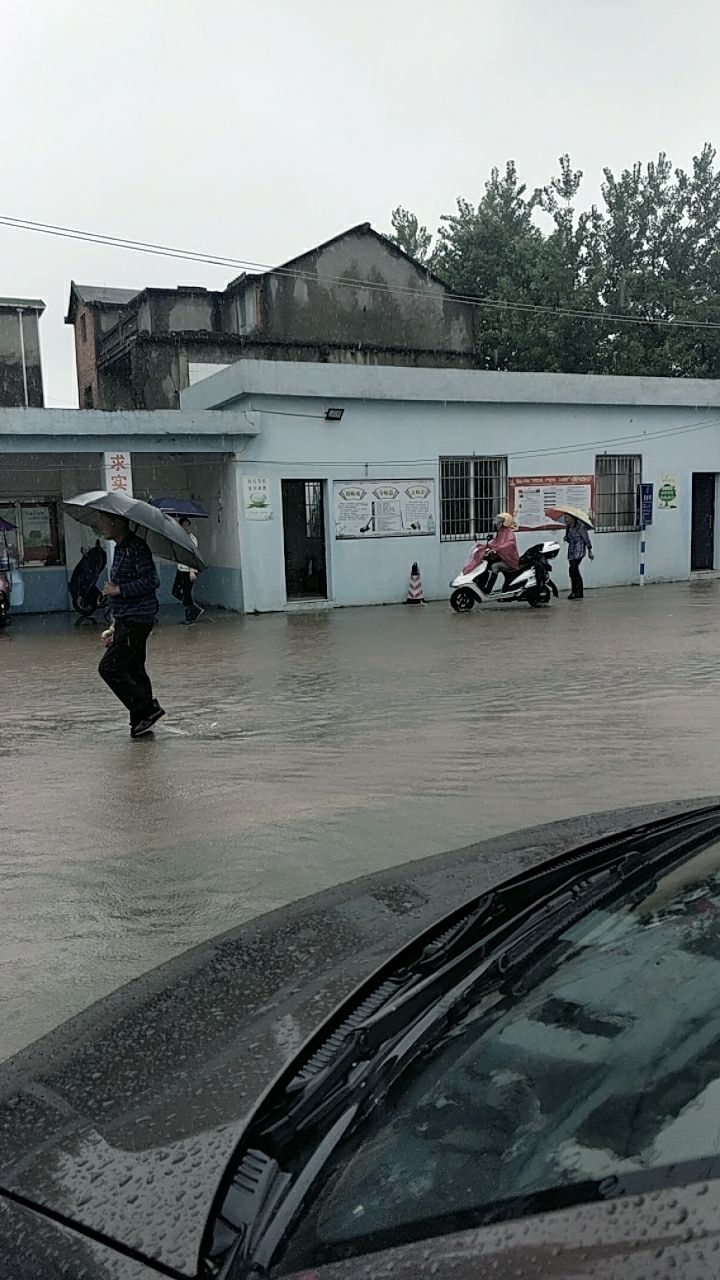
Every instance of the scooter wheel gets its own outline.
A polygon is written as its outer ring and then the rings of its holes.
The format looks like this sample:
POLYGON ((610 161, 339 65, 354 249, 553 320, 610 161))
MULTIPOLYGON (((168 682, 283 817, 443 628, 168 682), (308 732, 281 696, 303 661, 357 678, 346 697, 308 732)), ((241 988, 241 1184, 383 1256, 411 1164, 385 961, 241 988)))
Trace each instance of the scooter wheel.
POLYGON ((549 604, 551 599, 551 590, 547 587, 543 587, 537 589, 528 595, 527 599, 530 606, 534 608, 538 608, 549 604))
POLYGON ((450 599, 450 604, 454 611, 461 612, 470 611, 474 607, 475 601, 475 597, 473 593, 469 588, 461 587, 454 592, 450 599))

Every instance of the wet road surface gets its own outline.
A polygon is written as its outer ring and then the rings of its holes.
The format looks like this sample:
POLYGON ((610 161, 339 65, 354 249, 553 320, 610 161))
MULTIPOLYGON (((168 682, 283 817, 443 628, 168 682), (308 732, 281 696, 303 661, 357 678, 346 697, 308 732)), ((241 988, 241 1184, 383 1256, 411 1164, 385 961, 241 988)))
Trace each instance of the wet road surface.
POLYGON ((98 633, 72 628, 65 619, 18 619, 0 641, 3 707, 0 743, 0 1057, 7 1056, 120 984, 190 946, 259 913, 354 876, 521 827, 626 805, 706 795, 717 791, 719 714, 720 582, 591 593, 581 605, 560 604, 542 611, 509 607, 455 616, 443 605, 303 613, 245 619, 213 616, 188 629, 167 618, 152 637, 149 666, 168 717, 153 739, 130 742, 123 710, 98 680, 98 633))

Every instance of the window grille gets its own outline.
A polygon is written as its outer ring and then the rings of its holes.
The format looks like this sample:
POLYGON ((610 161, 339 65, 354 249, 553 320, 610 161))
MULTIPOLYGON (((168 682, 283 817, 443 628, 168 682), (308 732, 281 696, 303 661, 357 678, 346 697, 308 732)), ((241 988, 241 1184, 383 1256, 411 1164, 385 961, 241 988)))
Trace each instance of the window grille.
POLYGON ((494 531, 494 519, 498 512, 508 508, 508 473, 506 457, 473 457, 446 457, 440 459, 441 499, 440 532, 442 541, 460 541, 477 540, 494 531))
POLYGON ((639 455, 604 455, 596 456, 595 526, 600 531, 609 532, 630 531, 639 528, 638 489, 641 479, 641 459, 639 455))

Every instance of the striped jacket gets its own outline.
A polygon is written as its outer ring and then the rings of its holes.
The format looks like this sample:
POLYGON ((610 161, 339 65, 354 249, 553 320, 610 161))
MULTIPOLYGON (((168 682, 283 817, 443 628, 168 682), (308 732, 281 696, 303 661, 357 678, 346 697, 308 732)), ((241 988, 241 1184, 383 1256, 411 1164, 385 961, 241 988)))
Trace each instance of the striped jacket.
POLYGON ((111 611, 114 619, 133 618, 153 622, 158 612, 159 606, 156 594, 160 584, 159 578, 152 554, 144 541, 131 532, 121 543, 116 544, 110 577, 110 581, 120 586, 121 595, 111 599, 111 611))

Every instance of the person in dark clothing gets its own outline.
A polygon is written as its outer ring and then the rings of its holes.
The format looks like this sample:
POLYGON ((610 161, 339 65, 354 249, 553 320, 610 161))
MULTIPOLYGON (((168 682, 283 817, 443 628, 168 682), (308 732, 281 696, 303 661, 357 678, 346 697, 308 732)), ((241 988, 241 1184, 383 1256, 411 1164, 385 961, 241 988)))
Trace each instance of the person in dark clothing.
MULTIPOLYGON (((190 625, 196 622, 204 612, 203 608, 196 603, 193 598, 193 587, 197 577, 196 571, 183 564, 179 563, 172 590, 173 596, 182 603, 185 611, 185 622, 190 625)), ((187 517, 179 517, 178 522, 183 529, 187 533, 195 547, 198 547, 198 540, 192 532, 190 521, 187 517)))
POLYGON ((579 600, 583 598, 584 592, 584 585, 580 570, 580 564, 587 552, 591 561, 595 558, 588 530, 582 523, 573 516, 566 514, 565 518, 566 528, 565 540, 568 545, 569 572, 571 585, 570 600, 579 600))
POLYGON ((154 625, 159 608, 157 594, 159 579, 152 555, 146 543, 130 531, 127 521, 121 517, 102 513, 98 519, 102 536, 116 543, 109 581, 104 584, 103 594, 110 602, 113 624, 111 640, 99 665, 99 674, 129 711, 131 737, 138 738, 150 732, 153 726, 165 713, 153 693, 151 682, 145 669, 147 641, 154 625))

